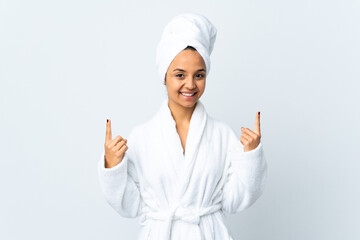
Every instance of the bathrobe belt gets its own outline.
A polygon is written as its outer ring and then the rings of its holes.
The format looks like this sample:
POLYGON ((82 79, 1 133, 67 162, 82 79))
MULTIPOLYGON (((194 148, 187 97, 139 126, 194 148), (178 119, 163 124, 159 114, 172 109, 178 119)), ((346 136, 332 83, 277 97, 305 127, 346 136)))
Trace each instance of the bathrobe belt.
POLYGON ((204 215, 210 214, 220 210, 222 204, 218 203, 216 204, 208 207, 197 209, 193 208, 175 207, 171 208, 167 210, 154 212, 153 211, 146 213, 146 218, 149 219, 159 220, 166 221, 166 234, 165 239, 170 239, 171 234, 172 222, 174 220, 178 220, 178 219, 189 223, 197 225, 200 223, 200 217, 204 215))

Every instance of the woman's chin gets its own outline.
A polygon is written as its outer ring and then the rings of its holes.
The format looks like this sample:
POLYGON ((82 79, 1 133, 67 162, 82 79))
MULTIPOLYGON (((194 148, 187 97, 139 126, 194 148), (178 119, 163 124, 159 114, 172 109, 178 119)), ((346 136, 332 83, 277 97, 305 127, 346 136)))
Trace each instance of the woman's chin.
POLYGON ((195 99, 191 101, 180 101, 179 104, 185 108, 193 108, 197 101, 197 99, 195 99))
POLYGON ((182 96, 178 96, 177 98, 173 98, 172 101, 173 102, 178 105, 184 108, 193 108, 194 106, 197 102, 199 98, 196 96, 195 98, 187 99, 186 99, 182 96))

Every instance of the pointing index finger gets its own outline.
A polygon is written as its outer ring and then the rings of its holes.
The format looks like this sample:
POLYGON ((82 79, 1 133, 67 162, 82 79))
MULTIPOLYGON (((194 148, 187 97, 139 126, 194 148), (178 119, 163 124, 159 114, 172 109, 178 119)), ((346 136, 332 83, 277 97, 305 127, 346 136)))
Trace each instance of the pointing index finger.
POLYGON ((107 119, 106 132, 106 139, 104 140, 109 141, 113 140, 112 139, 111 123, 111 120, 109 119, 107 119))
POLYGON ((254 131, 256 133, 259 135, 261 135, 260 132, 260 112, 257 112, 256 117, 254 131))

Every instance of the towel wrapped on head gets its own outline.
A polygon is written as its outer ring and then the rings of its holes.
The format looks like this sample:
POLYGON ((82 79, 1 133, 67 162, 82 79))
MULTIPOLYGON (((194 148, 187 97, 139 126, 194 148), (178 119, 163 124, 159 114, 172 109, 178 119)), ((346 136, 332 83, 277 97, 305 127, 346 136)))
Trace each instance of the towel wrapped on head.
POLYGON ((173 18, 166 26, 164 30, 160 41, 157 47, 156 60, 156 64, 160 77, 161 81, 164 81, 166 74, 168 68, 175 56, 188 46, 194 47, 202 57, 206 66, 206 76, 208 76, 210 69, 210 56, 212 52, 216 38, 217 30, 211 22, 204 16, 200 14, 190 13, 183 13, 173 18))

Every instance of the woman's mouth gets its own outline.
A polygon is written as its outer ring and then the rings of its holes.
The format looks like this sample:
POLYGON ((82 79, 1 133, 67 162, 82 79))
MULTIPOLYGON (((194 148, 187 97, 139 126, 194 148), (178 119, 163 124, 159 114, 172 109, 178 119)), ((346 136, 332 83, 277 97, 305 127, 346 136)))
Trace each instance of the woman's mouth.
POLYGON ((184 92, 180 92, 180 93, 183 98, 191 100, 192 99, 196 97, 194 96, 198 93, 197 92, 189 93, 184 92))

